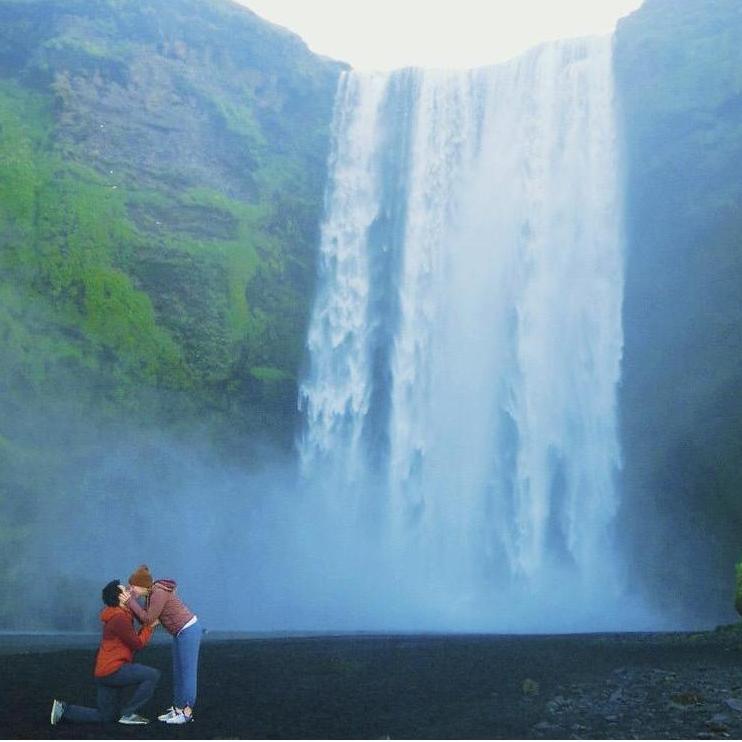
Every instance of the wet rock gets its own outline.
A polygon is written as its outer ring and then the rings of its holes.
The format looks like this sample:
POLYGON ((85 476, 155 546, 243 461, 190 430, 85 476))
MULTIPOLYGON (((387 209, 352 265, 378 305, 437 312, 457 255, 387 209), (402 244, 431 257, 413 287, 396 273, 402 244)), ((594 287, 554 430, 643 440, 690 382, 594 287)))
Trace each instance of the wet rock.
POLYGON ((563 696, 559 695, 547 702, 546 707, 549 713, 554 714, 560 713, 571 710, 573 706, 571 701, 563 696))
POLYGON ((611 693, 609 700, 612 703, 616 703, 625 701, 625 697, 623 691, 624 690, 620 688, 611 693))
POLYGON ((729 737, 729 727, 725 724, 720 724, 712 720, 710 720, 706 722, 707 729, 716 737, 729 737))
POLYGON ((742 699, 736 698, 728 698, 723 701, 727 706, 736 712, 742 713, 742 699))
POLYGON ((676 693, 671 696, 671 699, 673 703, 683 706, 688 706, 701 704, 705 701, 702 695, 694 691, 683 691, 685 692, 676 693))
POLYGON ((718 734, 723 734, 729 732, 729 727, 725 724, 712 719, 705 722, 705 726, 711 731, 718 734))

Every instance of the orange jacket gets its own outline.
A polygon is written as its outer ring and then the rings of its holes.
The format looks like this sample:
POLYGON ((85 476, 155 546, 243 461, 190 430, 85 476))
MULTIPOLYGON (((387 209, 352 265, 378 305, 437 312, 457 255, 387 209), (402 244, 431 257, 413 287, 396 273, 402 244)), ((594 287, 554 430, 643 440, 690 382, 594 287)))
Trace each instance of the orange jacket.
POLYGON ((94 674, 97 677, 107 676, 117 671, 123 664, 132 662, 134 653, 144 647, 149 641, 154 630, 152 626, 143 626, 138 633, 134 630, 133 614, 128 609, 121 607, 106 607, 102 609, 100 616, 103 623, 103 632, 100 646, 97 653, 94 674))

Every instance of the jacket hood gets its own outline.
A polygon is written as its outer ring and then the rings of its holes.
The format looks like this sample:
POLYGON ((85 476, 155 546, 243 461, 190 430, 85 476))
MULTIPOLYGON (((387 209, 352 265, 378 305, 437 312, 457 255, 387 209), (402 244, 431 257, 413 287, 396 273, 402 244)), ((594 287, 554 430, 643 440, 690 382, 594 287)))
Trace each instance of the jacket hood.
POLYGON ((153 589, 158 588, 163 589, 169 592, 173 592, 176 590, 177 584, 174 580, 166 579, 162 579, 154 582, 153 589))
POLYGON ((118 615, 124 614, 125 615, 129 615, 128 611, 124 608, 119 606, 112 607, 110 606, 106 606, 101 610, 100 614, 100 618, 104 623, 108 622, 118 615))

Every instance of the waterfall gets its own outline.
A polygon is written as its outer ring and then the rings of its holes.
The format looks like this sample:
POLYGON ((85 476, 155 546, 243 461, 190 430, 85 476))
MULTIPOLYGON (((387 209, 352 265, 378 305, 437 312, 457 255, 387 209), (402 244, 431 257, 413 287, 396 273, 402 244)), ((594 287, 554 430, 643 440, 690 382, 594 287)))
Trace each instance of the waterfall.
MULTIPOLYGON (((309 364, 298 399, 305 423, 299 446, 303 475, 315 493, 311 513, 329 549, 335 533, 344 532, 336 553, 371 585, 382 606, 399 605, 398 623, 424 627, 548 630, 613 626, 621 594, 618 546, 612 526, 618 503, 616 476, 620 466, 615 403, 622 351, 621 309, 623 278, 620 172, 613 104, 612 37, 547 43, 505 64, 468 71, 405 70, 389 73, 344 72, 339 82, 333 124, 333 145, 321 238, 318 290, 308 335, 309 364)), ((332 597, 343 612, 343 592, 332 597)))

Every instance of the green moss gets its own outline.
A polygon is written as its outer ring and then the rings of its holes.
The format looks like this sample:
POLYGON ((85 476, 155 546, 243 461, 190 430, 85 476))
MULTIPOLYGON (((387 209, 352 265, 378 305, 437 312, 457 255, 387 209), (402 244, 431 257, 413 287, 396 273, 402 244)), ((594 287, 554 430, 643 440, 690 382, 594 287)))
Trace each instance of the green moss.
POLYGON ((265 149, 266 141, 263 132, 253 112, 254 103, 251 93, 245 90, 241 100, 234 102, 220 98, 215 101, 217 110, 224 120, 228 129, 239 136, 246 138, 246 145, 261 150, 265 149))
POLYGON ((117 265, 124 264, 137 233, 128 220, 124 194, 93 170, 74 163, 65 163, 46 147, 45 127, 50 123, 50 100, 30 94, 11 84, 0 86, 0 126, 4 135, 0 144, 0 218, 5 246, 0 259, 13 283, 0 285, 4 310, 1 322, 6 343, 15 349, 16 373, 26 373, 33 384, 41 384, 51 357, 82 360, 92 346, 112 356, 137 379, 178 387, 186 385, 179 350, 163 328, 158 326, 149 298, 135 287, 117 265), (38 302, 50 303, 45 326, 29 328, 20 306, 35 294, 38 302), (63 340, 57 328, 63 328, 71 339, 63 340), (77 341, 73 338, 88 338, 94 345, 77 341))
POLYGON ((259 381, 265 381, 269 382, 291 380, 291 375, 280 369, 269 367, 252 367, 250 370, 250 374, 259 381))
POLYGON ((27 91, 11 81, 0 81, 0 223, 5 229, 5 240, 14 235, 7 233, 9 225, 16 224, 25 227, 33 221, 36 190, 47 169, 40 164, 34 153, 46 145, 51 126, 50 102, 47 97, 27 91))
POLYGON ((62 38, 54 38, 45 43, 43 47, 47 49, 68 51, 83 54, 94 59, 102 60, 113 58, 110 47, 99 42, 84 38, 77 38, 69 36, 62 38))

